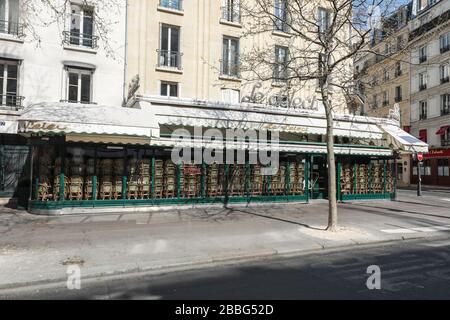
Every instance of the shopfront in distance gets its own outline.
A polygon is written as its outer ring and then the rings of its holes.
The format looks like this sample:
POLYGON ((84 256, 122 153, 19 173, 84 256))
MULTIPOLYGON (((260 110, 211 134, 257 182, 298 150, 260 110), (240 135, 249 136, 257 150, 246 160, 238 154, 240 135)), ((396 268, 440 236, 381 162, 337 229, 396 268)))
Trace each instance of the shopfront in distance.
MULTIPOLYGON (((32 186, 29 210, 38 213, 63 214, 110 207, 139 210, 155 206, 266 202, 305 202, 327 197, 327 174, 325 137, 327 124, 324 115, 318 112, 281 109, 248 104, 232 105, 185 100, 174 100, 156 97, 139 97, 132 108, 85 105, 71 105, 69 110, 65 104, 49 104, 35 105, 24 112, 19 121, 19 133, 27 138, 32 148, 32 186), (175 147, 196 150, 212 150, 216 153, 226 153, 230 148, 245 155, 242 162, 209 163, 202 157, 194 157, 189 161, 174 164, 172 153, 175 147), (249 139, 228 141, 225 134, 223 140, 205 141, 203 134, 210 129, 222 130, 237 129, 276 132, 279 137, 279 142, 249 139), (264 175, 265 165, 251 160, 260 150, 279 153, 279 168, 274 175, 264 175), (172 134, 179 128, 190 133, 190 138, 181 140, 172 134)), ((396 189, 396 162, 400 153, 408 153, 416 149, 426 153, 428 146, 400 129, 396 120, 336 115, 334 127, 338 186, 337 195, 340 200, 371 199, 394 199, 396 189)))

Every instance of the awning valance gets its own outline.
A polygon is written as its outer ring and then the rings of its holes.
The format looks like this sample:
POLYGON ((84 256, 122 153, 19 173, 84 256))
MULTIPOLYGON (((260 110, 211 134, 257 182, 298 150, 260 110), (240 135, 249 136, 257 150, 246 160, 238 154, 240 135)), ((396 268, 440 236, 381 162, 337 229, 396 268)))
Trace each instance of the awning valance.
POLYGON ((159 136, 159 128, 151 111, 147 109, 143 110, 139 109, 114 106, 103 106, 83 104, 59 103, 43 103, 33 105, 26 109, 19 118, 19 133, 39 133, 70 134, 102 135, 117 136, 127 136, 151 138, 153 136, 159 136))
MULTIPOLYGON (((304 143, 297 143, 287 142, 276 144, 269 144, 265 143, 259 144, 255 142, 216 141, 210 141, 198 139, 180 139, 167 137, 167 138, 152 139, 151 145, 161 147, 174 148, 172 147, 185 148, 212 149, 219 150, 231 149, 236 150, 284 152, 306 153, 327 154, 327 149, 326 144, 304 143)), ((388 148, 365 146, 358 146, 335 146, 335 153, 341 155, 355 155, 378 156, 384 156, 389 157, 393 155, 393 151, 388 148)))
POLYGON ((428 144, 407 133, 398 127, 391 125, 381 125, 382 130, 385 132, 385 138, 388 142, 390 144, 396 149, 401 150, 408 152, 417 152, 428 153, 428 144))

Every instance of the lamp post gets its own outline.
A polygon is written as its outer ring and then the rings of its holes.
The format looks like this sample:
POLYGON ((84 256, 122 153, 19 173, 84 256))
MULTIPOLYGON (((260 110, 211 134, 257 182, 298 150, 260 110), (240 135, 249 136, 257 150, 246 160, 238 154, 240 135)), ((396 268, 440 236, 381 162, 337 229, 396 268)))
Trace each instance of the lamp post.
POLYGON ((418 178, 417 191, 417 195, 418 197, 422 196, 421 173, 421 166, 423 159, 423 154, 421 153, 417 153, 416 156, 416 158, 418 162, 418 178))

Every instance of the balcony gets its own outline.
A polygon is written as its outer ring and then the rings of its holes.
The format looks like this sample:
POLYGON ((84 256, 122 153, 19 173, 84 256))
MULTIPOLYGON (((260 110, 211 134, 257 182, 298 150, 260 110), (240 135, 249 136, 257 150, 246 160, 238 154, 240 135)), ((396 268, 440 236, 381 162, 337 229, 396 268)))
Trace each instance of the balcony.
POLYGON ((389 106, 389 101, 383 101, 382 106, 383 104, 383 107, 389 106))
POLYGON ((426 84, 422 84, 420 85, 419 86, 419 91, 423 91, 427 89, 427 85, 426 84))
POLYGON ((442 54, 450 50, 450 45, 444 45, 446 46, 441 46, 440 49, 440 53, 442 54))
POLYGON ((157 50, 158 67, 161 68, 165 68, 177 70, 181 70, 182 69, 181 65, 181 61, 182 53, 175 51, 161 50, 157 50))
POLYGON ((450 113, 450 106, 444 106, 446 107, 441 107, 441 113, 440 111, 441 116, 449 115, 450 113))
POLYGON ((440 79, 440 83, 443 84, 448 83, 450 81, 450 77, 445 77, 440 79))
POLYGON ((240 8, 231 8, 228 6, 224 6, 222 7, 221 8, 221 20, 223 21, 230 22, 236 24, 241 24, 241 15, 240 8))
POLYGON ((427 114, 423 113, 425 114, 420 114, 419 116, 419 120, 426 120, 427 118, 427 114))
POLYGON ((441 146, 445 147, 450 146, 450 139, 442 139, 441 142, 441 146))
POLYGON ((396 70, 395 72, 395 76, 398 77, 399 77, 403 74, 402 71, 403 70, 396 70))
POLYGON ((0 95, 0 109, 13 111, 17 111, 23 108, 23 100, 26 99, 22 96, 18 96, 14 94, 7 94, 5 95, 0 95))
POLYGON ((183 9, 182 4, 182 0, 159 0, 159 5, 160 7, 169 9, 173 10, 182 11, 183 9))
POLYGON ((20 38, 24 36, 24 28, 23 24, 15 22, 0 20, 0 34, 8 34, 18 38, 20 38))
POLYGON ((399 96, 395 97, 395 102, 398 103, 402 101, 402 96, 399 96))
POLYGON ((427 56, 423 56, 419 57, 419 63, 423 63, 427 61, 427 56))
POLYGON ((99 37, 98 36, 94 36, 91 34, 84 34, 74 31, 63 31, 63 38, 64 36, 63 42, 64 44, 72 46, 78 46, 87 48, 92 49, 97 49, 98 47, 98 41, 99 37))

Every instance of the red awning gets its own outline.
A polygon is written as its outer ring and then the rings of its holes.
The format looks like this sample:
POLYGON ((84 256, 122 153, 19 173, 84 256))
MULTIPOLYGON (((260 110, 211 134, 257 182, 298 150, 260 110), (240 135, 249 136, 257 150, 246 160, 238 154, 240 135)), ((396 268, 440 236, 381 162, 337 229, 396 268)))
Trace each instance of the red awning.
POLYGON ((450 127, 450 126, 444 126, 440 128, 436 133, 436 135, 441 135, 439 136, 445 135, 447 131, 450 127))

